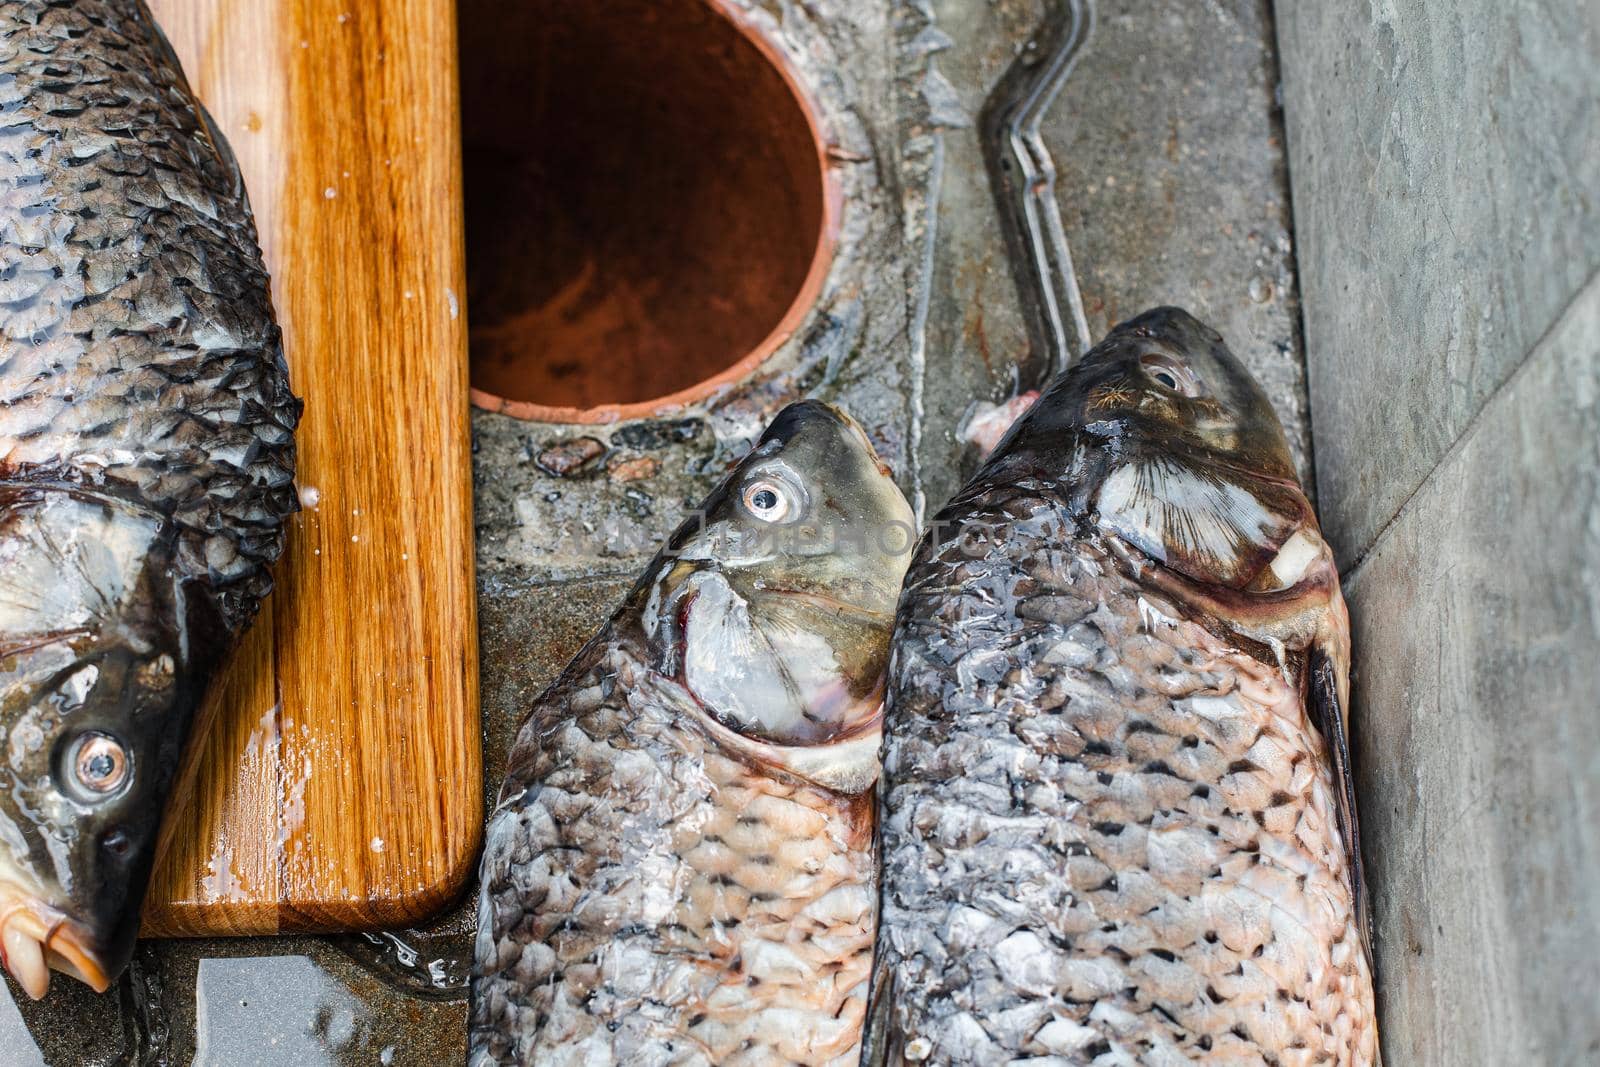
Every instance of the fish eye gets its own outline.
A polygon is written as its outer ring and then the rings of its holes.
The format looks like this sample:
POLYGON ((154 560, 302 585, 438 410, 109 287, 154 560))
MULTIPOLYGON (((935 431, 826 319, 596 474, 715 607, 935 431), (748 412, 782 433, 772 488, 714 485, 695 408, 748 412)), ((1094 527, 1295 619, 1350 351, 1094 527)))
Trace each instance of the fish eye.
POLYGON ((792 494, 788 487, 772 478, 759 478, 743 488, 742 499, 745 508, 756 518, 766 522, 781 522, 789 518, 793 508, 792 494))
POLYGON ((1159 353, 1147 353, 1140 357, 1140 363, 1146 374, 1159 385, 1168 390, 1190 398, 1201 396, 1205 391, 1202 384, 1190 368, 1178 361, 1159 353))
POLYGON ((127 750, 120 741, 108 734, 97 732, 86 732, 77 738, 68 754, 67 766, 70 770, 72 782, 88 799, 101 799, 118 792, 128 781, 130 768, 127 750))

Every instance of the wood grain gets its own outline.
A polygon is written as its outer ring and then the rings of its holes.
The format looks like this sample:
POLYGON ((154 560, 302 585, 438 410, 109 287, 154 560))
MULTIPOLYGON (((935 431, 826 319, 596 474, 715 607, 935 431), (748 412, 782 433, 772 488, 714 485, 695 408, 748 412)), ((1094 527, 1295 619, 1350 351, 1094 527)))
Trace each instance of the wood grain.
POLYGON ((144 919, 145 935, 249 934, 367 928, 415 922, 451 902, 465 883, 478 848, 482 816, 469 441, 455 22, 452 0, 152 0, 151 7, 182 60, 190 82, 234 147, 253 202, 296 391, 307 401, 298 441, 303 512, 294 521, 274 594, 240 652, 169 814, 144 919))

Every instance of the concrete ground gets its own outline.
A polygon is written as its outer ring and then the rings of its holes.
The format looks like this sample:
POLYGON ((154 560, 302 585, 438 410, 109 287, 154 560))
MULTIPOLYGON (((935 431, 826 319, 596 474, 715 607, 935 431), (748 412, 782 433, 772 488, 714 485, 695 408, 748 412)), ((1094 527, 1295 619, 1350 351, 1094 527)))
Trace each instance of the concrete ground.
MULTIPOLYGON (((785 401, 811 394, 845 404, 863 422, 923 514, 939 506, 973 464, 957 430, 972 407, 1038 383, 1051 357, 1031 335, 1024 299, 991 189, 980 120, 986 97, 1013 62, 1040 60, 1026 45, 1045 17, 1059 18, 1069 5, 1028 0, 749 0, 750 17, 768 26, 799 67, 835 131, 845 213, 838 251, 820 302, 804 328, 747 383, 674 419, 585 427, 533 423, 477 411, 474 432, 486 792, 493 797, 511 735, 533 698, 610 612, 662 537, 785 401), (550 449, 584 436, 594 459, 563 477, 550 473, 550 449)), ((1075 67, 1040 127, 1057 169, 1056 198, 1091 336, 1153 304, 1182 303, 1218 327, 1269 388, 1305 472, 1312 461, 1269 0, 1101 0, 1075 67)), ((473 910, 465 903, 425 928, 378 935, 142 943, 130 973, 104 997, 60 980, 42 1005, 0 996, 0 1064, 441 1064, 462 1060, 473 910)))

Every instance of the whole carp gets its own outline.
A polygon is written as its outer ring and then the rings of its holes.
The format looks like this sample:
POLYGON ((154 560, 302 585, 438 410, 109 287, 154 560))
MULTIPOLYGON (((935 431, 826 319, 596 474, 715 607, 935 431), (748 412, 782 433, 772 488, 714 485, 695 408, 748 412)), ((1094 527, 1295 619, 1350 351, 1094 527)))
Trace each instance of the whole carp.
POLYGON ((268 568, 281 552, 284 519, 297 507, 292 483, 299 402, 292 396, 251 215, 237 168, 141 0, 0 1, 0 487, 0 942, 6 967, 31 997, 45 993, 52 967, 104 991, 131 954, 165 800, 195 713, 271 584, 268 568))
POLYGON ((1345 727, 1349 627, 1336 572, 1267 397, 1215 332, 1179 309, 1162 307, 1123 324, 1050 385, 936 522, 912 561, 899 609, 885 715, 882 913, 874 1001, 873 1056, 892 1063, 1221 1064, 1373 1064, 1378 1052, 1345 727))
POLYGON ((915 536, 909 507, 857 424, 831 406, 811 401, 790 406, 650 565, 622 606, 538 700, 515 740, 506 779, 487 829, 472 988, 470 1059, 473 1064, 855 1064, 870 972, 876 904, 873 786, 877 779, 883 678, 896 596, 915 536))

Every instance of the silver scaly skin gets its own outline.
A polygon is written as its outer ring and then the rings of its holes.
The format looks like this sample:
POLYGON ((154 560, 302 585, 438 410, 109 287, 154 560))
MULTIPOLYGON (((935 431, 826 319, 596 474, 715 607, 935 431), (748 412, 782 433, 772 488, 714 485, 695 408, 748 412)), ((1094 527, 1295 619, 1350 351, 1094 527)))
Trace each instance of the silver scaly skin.
POLYGON ((471 1064, 672 1065, 854 1065, 858 1059, 876 919, 873 788, 876 779, 883 677, 893 608, 913 538, 911 511, 859 428, 836 409, 810 401, 784 409, 758 444, 649 567, 622 607, 536 703, 513 745, 508 774, 486 832, 472 997, 471 1064))
POLYGON ((1122 325, 1054 383, 1012 429, 977 476, 942 513, 912 563, 898 613, 885 722, 884 882, 870 1062, 950 1064, 1373 1064, 1379 1058, 1344 723, 1349 626, 1334 565, 1296 478, 1269 402, 1215 333, 1178 309, 1161 308, 1122 325))
POLYGON ((293 433, 301 407, 292 395, 251 214, 232 156, 186 84, 176 59, 140 0, 0 1, 0 616, 0 945, 6 966, 30 995, 41 996, 54 967, 102 989, 122 970, 132 949, 162 810, 193 719, 232 648, 272 586, 268 569, 282 550, 284 521, 295 510, 293 433))

